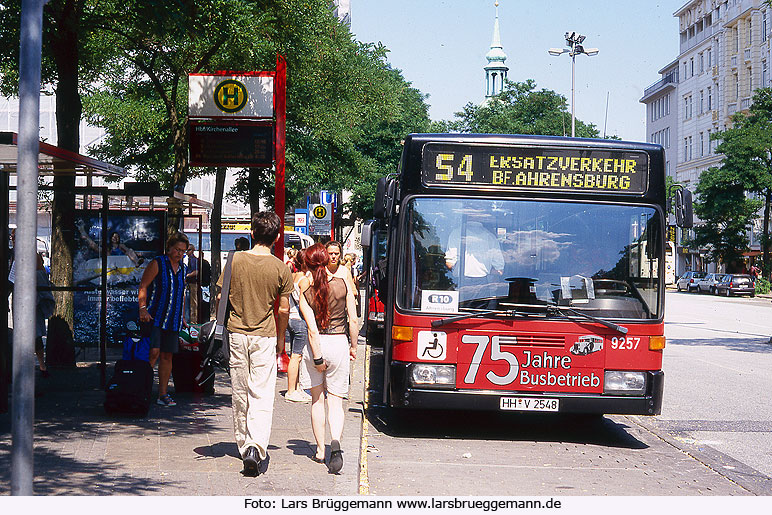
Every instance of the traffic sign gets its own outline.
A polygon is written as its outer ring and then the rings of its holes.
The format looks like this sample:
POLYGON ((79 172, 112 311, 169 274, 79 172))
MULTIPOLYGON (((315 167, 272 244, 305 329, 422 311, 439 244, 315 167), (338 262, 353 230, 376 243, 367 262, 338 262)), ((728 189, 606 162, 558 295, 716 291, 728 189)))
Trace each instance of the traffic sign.
POLYGON ((316 235, 329 234, 332 230, 332 211, 331 206, 322 204, 311 204, 309 207, 309 225, 308 223, 309 234, 316 235))
POLYGON ((313 215, 316 219, 323 219, 327 218, 327 208, 323 205, 316 205, 312 211, 313 215))

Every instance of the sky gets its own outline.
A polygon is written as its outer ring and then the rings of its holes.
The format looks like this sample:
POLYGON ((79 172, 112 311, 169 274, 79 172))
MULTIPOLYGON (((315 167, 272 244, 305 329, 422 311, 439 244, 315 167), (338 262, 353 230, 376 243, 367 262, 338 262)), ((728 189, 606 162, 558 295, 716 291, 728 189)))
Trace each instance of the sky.
MULTIPOLYGON (((678 57, 679 34, 678 21, 673 15, 687 0, 530 0, 499 0, 500 41, 507 56, 508 79, 519 82, 531 78, 536 81, 537 89, 551 89, 571 99, 571 58, 566 54, 554 58, 547 53, 548 48, 565 46, 564 33, 574 30, 586 36, 584 48, 599 48, 598 56, 579 55, 576 59, 576 118, 595 124, 601 134, 616 135, 626 140, 645 141, 645 106, 639 102, 645 88, 659 80, 659 71, 678 57)), ((469 102, 480 103, 484 99, 486 54, 491 46, 495 13, 494 0, 351 0, 351 29, 359 41, 383 43, 390 51, 388 59, 393 67, 402 70, 404 77, 423 93, 428 95, 431 120, 449 120, 469 102)))

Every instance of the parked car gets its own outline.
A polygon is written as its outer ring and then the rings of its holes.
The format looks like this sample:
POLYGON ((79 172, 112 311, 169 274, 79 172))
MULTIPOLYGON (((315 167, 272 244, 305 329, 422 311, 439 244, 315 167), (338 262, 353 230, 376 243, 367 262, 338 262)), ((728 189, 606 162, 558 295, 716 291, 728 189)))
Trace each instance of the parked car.
POLYGON ((677 280, 676 285, 678 291, 685 290, 689 292, 698 290, 697 281, 705 277, 706 273, 704 272, 689 271, 685 273, 677 280))
POLYGON ((717 294, 726 296, 735 295, 743 295, 747 294, 755 298, 755 283, 753 279, 750 275, 740 274, 727 274, 720 283, 716 284, 716 290, 717 294))
POLYGON ((716 294, 716 288, 717 284, 721 282, 726 274, 713 273, 709 273, 703 278, 698 280, 697 283, 698 291, 702 293, 703 292, 709 292, 712 294, 716 294))

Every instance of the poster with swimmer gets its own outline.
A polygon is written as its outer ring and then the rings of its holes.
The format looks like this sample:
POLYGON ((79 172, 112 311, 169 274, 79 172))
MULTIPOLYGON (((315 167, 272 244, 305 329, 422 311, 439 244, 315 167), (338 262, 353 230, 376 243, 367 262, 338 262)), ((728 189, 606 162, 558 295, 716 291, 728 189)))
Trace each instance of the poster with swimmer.
POLYGON ((102 279, 102 236, 107 237, 107 344, 122 343, 126 330, 126 323, 131 320, 138 321, 137 289, 146 266, 155 257, 163 253, 164 229, 164 212, 150 212, 132 213, 109 211, 106 229, 102 228, 100 211, 78 211, 75 215, 75 248, 73 262, 73 281, 77 286, 94 287, 93 291, 76 291, 74 297, 74 333, 76 344, 89 346, 99 344, 99 320, 101 297, 99 289, 102 279))

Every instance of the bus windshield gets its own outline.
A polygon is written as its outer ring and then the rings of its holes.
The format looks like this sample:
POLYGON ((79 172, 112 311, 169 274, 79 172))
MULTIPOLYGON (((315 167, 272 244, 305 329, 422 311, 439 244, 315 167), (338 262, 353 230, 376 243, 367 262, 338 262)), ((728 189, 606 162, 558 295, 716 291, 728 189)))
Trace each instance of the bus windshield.
POLYGON ((659 274, 662 234, 661 217, 654 207, 580 202, 510 199, 472 199, 415 197, 408 201, 405 213, 407 245, 401 265, 397 301, 401 309, 442 313, 466 312, 476 309, 509 310, 516 306, 553 304, 583 311, 598 317, 633 319, 657 319, 660 312, 659 274))

